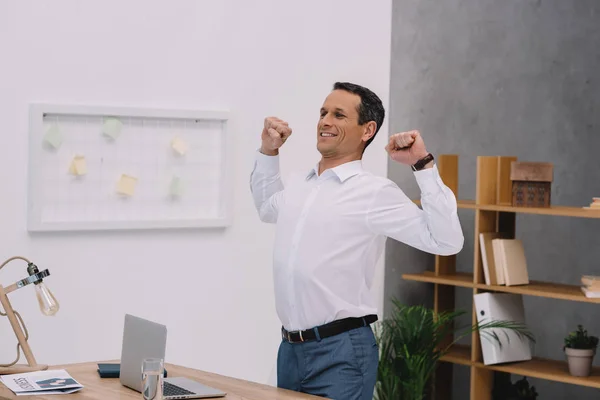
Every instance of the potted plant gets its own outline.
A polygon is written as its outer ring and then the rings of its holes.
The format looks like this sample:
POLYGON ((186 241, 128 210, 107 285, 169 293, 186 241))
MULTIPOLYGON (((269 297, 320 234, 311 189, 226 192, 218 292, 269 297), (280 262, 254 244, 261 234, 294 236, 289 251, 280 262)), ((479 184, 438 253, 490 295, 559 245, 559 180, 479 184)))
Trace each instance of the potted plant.
POLYGON ((587 330, 583 329, 582 325, 578 325, 578 329, 576 331, 570 332, 564 340, 564 350, 566 354, 568 362, 569 373, 574 376, 589 376, 590 374, 593 358, 595 354, 598 343, 598 337, 594 336, 588 336, 587 330))
POLYGON ((512 387, 513 391, 510 396, 506 400, 536 400, 539 394, 537 392, 534 386, 530 386, 528 381, 526 377, 525 377, 515 382, 512 387))
POLYGON ((421 305, 407 306, 393 299, 394 308, 390 316, 375 326, 375 334, 380 350, 380 357, 374 400, 422 400, 427 396, 438 362, 450 349, 453 344, 475 331, 481 331, 484 337, 490 337, 502 346, 501 338, 494 332, 486 332, 492 328, 502 328, 514 330, 520 336, 524 336, 535 342, 533 336, 524 325, 509 321, 493 321, 483 324, 469 325, 462 328, 455 328, 455 319, 466 313, 464 311, 438 312, 421 305), (448 337, 452 339, 451 343, 445 344, 448 337))
POLYGON ((510 378, 510 374, 501 373, 499 376, 495 376, 495 385, 493 395, 493 400, 536 400, 539 395, 537 392, 535 387, 530 385, 526 377, 520 379, 513 383, 510 378), (496 382, 497 379, 501 382, 496 382))

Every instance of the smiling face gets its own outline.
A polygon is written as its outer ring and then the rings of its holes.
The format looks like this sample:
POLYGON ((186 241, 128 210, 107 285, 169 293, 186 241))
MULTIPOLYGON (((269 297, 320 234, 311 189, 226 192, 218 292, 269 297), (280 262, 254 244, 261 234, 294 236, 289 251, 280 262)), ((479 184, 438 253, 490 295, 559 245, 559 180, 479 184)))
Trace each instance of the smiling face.
POLYGON ((327 97, 324 102, 320 111, 320 117, 317 126, 317 148, 324 158, 338 158, 353 157, 357 159, 361 157, 365 146, 366 141, 374 135, 376 124, 372 121, 359 126, 359 109, 361 102, 361 97, 357 95, 344 90, 333 90, 327 97))

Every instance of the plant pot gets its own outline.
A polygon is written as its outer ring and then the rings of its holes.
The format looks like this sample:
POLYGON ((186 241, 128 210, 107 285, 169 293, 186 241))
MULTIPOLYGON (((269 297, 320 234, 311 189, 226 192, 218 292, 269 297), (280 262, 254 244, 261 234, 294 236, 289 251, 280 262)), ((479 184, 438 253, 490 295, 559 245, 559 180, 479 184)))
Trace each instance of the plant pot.
POLYGON ((569 371, 571 375, 576 376, 589 376, 591 371, 592 361, 595 354, 595 349, 575 349, 566 347, 565 350, 566 355, 567 355, 569 371))

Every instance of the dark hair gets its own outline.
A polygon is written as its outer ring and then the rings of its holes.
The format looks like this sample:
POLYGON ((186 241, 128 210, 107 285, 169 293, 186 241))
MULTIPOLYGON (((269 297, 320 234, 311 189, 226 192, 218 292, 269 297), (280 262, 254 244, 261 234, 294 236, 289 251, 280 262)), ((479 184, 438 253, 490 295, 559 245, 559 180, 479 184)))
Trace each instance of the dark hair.
POLYGON ((385 116, 385 111, 382 103, 379 97, 369 89, 359 85, 347 82, 336 82, 333 86, 333 90, 343 90, 358 95, 362 100, 357 108, 358 116, 358 124, 362 125, 368 122, 372 121, 376 122, 376 127, 375 134, 365 143, 365 149, 372 142, 383 123, 385 116))

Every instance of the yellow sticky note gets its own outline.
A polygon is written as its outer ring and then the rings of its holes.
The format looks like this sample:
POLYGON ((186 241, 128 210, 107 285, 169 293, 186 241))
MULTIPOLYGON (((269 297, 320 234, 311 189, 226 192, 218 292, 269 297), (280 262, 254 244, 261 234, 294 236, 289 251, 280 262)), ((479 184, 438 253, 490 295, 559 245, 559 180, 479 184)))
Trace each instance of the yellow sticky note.
POLYGON ((111 137, 112 139, 116 139, 120 134, 121 133, 122 123, 119 119, 115 118, 108 118, 104 120, 103 128, 102 131, 104 135, 111 137))
POLYGON ((118 182, 117 187, 117 193, 129 196, 133 196, 135 188, 137 182, 137 178, 124 174, 122 174, 118 182))
POLYGON ((175 137, 171 142, 171 146, 178 154, 183 155, 185 154, 188 148, 187 144, 182 140, 178 137, 175 137))
POLYGON ((83 175, 87 174, 87 166, 86 161, 84 156, 80 155, 76 155, 73 159, 70 166, 69 171, 71 174, 76 175, 83 175))
POLYGON ((62 143, 63 139, 60 130, 57 125, 52 125, 48 130, 44 136, 43 140, 52 146, 57 149, 62 143))
POLYGON ((181 196, 183 192, 183 181, 178 177, 176 176, 172 178, 170 186, 170 195, 176 197, 181 196))

